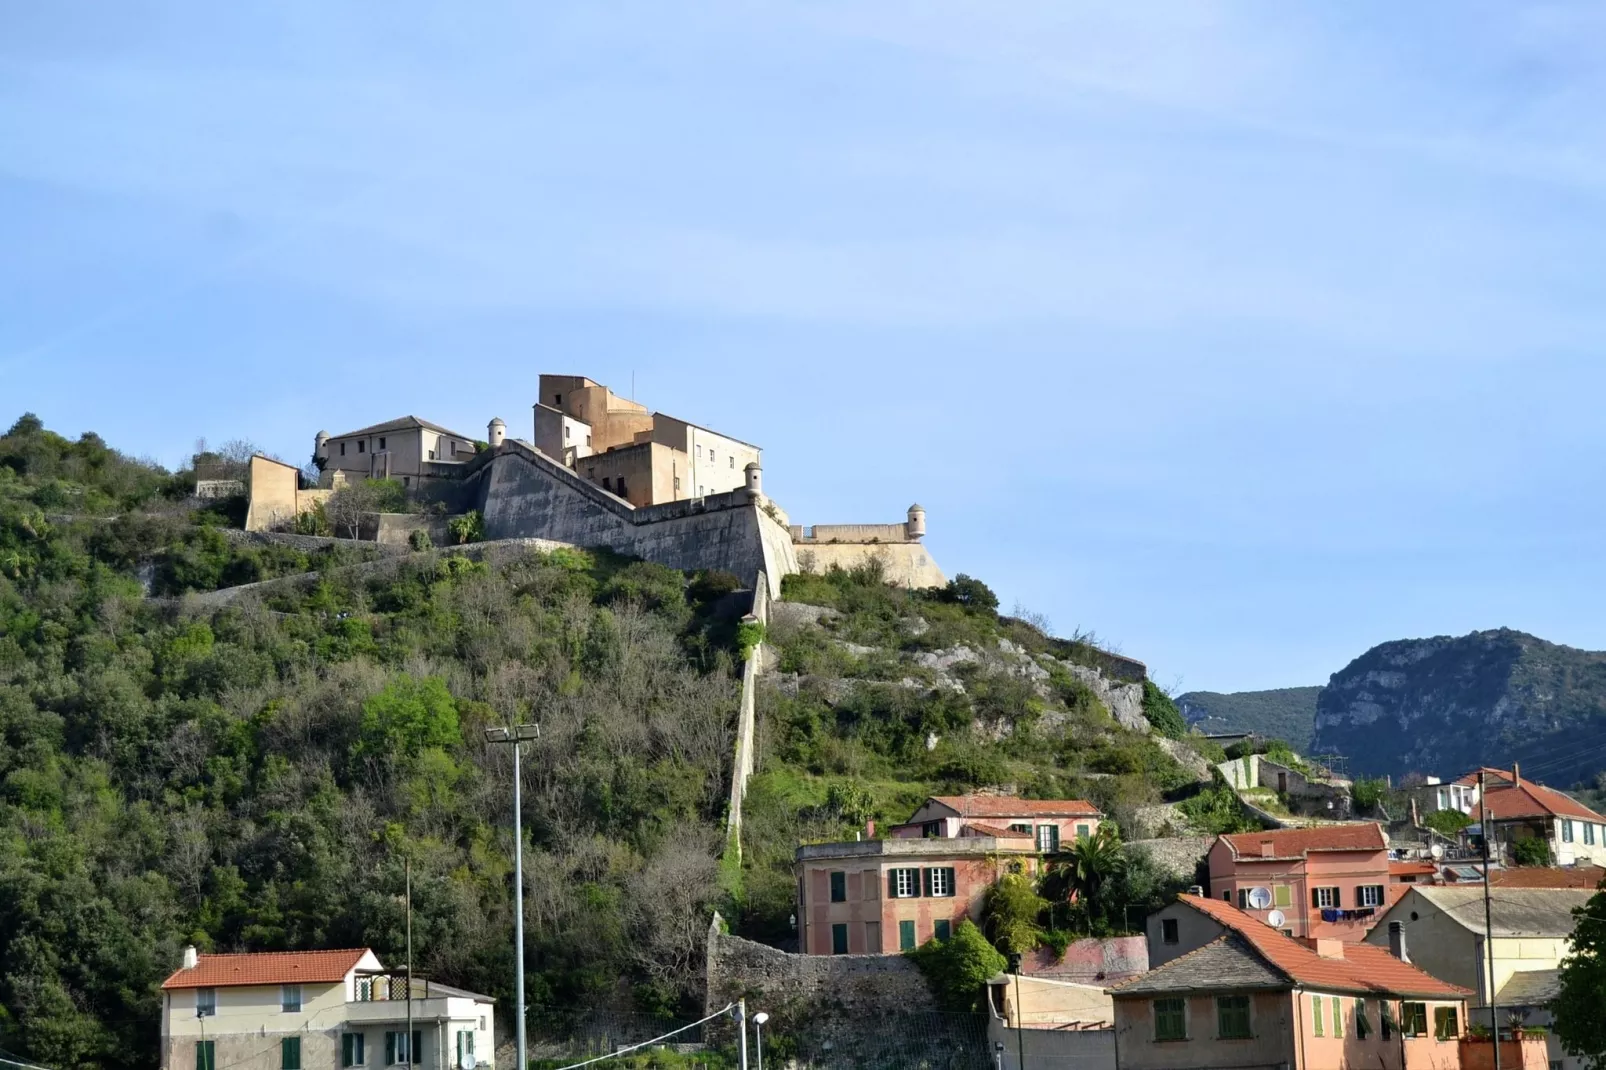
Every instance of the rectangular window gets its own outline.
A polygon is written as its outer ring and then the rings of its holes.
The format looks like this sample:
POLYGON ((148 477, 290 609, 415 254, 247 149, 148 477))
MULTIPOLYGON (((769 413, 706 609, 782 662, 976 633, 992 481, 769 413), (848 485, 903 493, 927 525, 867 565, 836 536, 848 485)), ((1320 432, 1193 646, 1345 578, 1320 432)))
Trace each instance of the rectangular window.
POLYGON ((1595 824, 1588 821, 1583 824, 1583 842, 1587 845, 1593 846, 1595 842, 1595 824))
POLYGON ((427 453, 427 459, 431 461, 436 460, 436 452, 433 450, 429 450, 427 453))
POLYGON ((197 988, 196 993, 196 1015, 203 1018, 216 1015, 216 988, 197 988))
POLYGON ((370 977, 359 978, 355 981, 356 997, 357 1001, 371 1001, 373 998, 373 979, 370 977))
POLYGON ((1382 1040, 1390 1040, 1397 1029, 1392 1002, 1384 1000, 1379 1002, 1379 1012, 1382 1040))
POLYGON ((1290 886, 1286 885, 1273 885, 1274 906, 1281 908, 1285 908, 1291 906, 1292 895, 1290 886))
POLYGON ((378 441, 378 448, 383 451, 386 447, 386 437, 380 437, 378 441))
POLYGON ((922 827, 922 834, 923 838, 944 838, 945 830, 945 822, 941 820, 924 823, 922 827))
POLYGON ((449 445, 449 453, 452 457, 456 455, 458 443, 454 440, 452 440, 449 445))
POLYGON ((1153 1000, 1154 1030, 1154 1038, 1157 1042, 1186 1040, 1186 1026, 1185 1001, 1181 998, 1166 998, 1153 1000))
POLYGON ((919 897, 920 891, 920 870, 913 868, 889 869, 888 876, 888 898, 898 899, 919 897))
POLYGON ((554 394, 554 407, 561 406, 562 402, 561 401, 562 396, 559 392, 559 394, 554 394))
POLYGON ((700 445, 695 446, 696 451, 696 455, 699 460, 702 456, 702 446, 700 445))
POLYGON ((934 938, 940 941, 948 941, 951 937, 951 921, 946 919, 939 919, 934 922, 934 938))
POLYGON ((410 1047, 408 1034, 404 1031, 386 1031, 386 1065, 402 1065, 411 1063, 410 1053, 422 1047, 421 1039, 422 1030, 415 1030, 412 1034, 410 1047))
POLYGON ((1339 908, 1341 904, 1340 889, 1336 887, 1319 887, 1312 890, 1312 905, 1317 908, 1339 908))
POLYGON ((951 867, 934 867, 925 869, 926 883, 925 894, 934 897, 952 897, 955 893, 955 869, 951 867))
POLYGON ((879 895, 878 883, 873 874, 868 872, 861 874, 861 885, 863 892, 863 899, 867 901, 876 901, 879 895))
POLYGON ((1168 945, 1175 945, 1179 943, 1179 922, 1175 919, 1162 919, 1162 943, 1168 945))
POLYGON ((848 954, 848 925, 844 923, 837 923, 832 925, 832 955, 848 954))
POLYGON ((564 438, 567 442, 571 437, 571 428, 566 425, 563 430, 564 430, 564 438))
POLYGON ((341 456, 346 456, 346 443, 341 441, 340 446, 340 452, 341 456))
POLYGON ((1028 835, 1032 834, 1034 830, 1034 826, 1028 823, 1013 823, 1008 826, 1011 831, 1024 833, 1028 835))
POLYGON ((830 873, 830 901, 834 903, 846 902, 845 872, 835 871, 830 873))
POLYGON ((1334 1038, 1344 1038, 1344 1022, 1340 998, 1335 996, 1331 1000, 1333 1034, 1334 1038))
POLYGON ((472 1031, 461 1030, 456 1033, 457 1049, 457 1060, 455 1065, 459 1067, 470 1065, 470 1060, 475 1055, 474 1036, 472 1031))
POLYGON ((1456 1007, 1437 1007, 1434 1014, 1435 1026, 1435 1039, 1442 1041, 1459 1039, 1458 1018, 1456 1007))
POLYGON ((301 1042, 299 1037, 286 1037, 281 1039, 281 1070, 301 1070, 301 1042))
POLYGON ((734 469, 734 457, 733 455, 728 458, 729 462, 728 468, 734 469))
POLYGON ((865 936, 866 940, 865 947, 867 953, 876 954, 883 952, 879 922, 865 922, 865 936))
POLYGON ((357 452, 360 454, 365 452, 365 447, 366 443, 364 439, 357 442, 357 452))
POLYGON ((1366 1003, 1364 999, 1355 999, 1355 1032, 1358 1039, 1365 1039, 1370 1034, 1371 1029, 1366 1010, 1366 1003))
POLYGON ((365 1066, 365 1036, 361 1033, 344 1033, 342 1037, 342 1066, 346 1068, 365 1066))
POLYGON ((1086 840, 1090 838, 1091 834, 1091 826, 1084 824, 1078 824, 1076 827, 1076 835, 1078 840, 1086 840))
POLYGON ((1401 1002, 1401 1015, 1400 1030, 1406 1036, 1415 1037, 1427 1035, 1427 1025, 1426 1004, 1421 1002, 1401 1002))
POLYGON ((1562 822, 1562 838, 1563 842, 1570 843, 1574 841, 1574 821, 1565 818, 1562 822))
POLYGON ((1312 1013, 1313 1035, 1317 1037, 1324 1037, 1324 999, 1320 996, 1312 996, 1312 1013))
POLYGON ((591 448, 592 444, 592 437, 589 433, 586 437, 586 446, 591 448))
POLYGON ((1042 853, 1056 853, 1059 849, 1060 836, 1058 825, 1045 824, 1037 826, 1037 850, 1042 853))
POLYGON ((215 1056, 215 1041, 198 1041, 196 1045, 196 1070, 217 1070, 215 1056))
POLYGON ((299 1012, 302 1008, 302 989, 300 984, 289 984, 281 986, 281 1012, 299 1012))
POLYGON ((1357 905, 1361 907, 1380 907, 1384 905, 1385 893, 1384 885, 1368 885, 1357 887, 1357 905))
POLYGON ((899 922, 899 939, 901 951, 913 950, 916 946, 916 939, 915 922, 911 920, 904 920, 899 922))
POLYGON ((1248 995, 1217 996, 1218 1028, 1218 1039, 1248 1039, 1252 1037, 1250 1025, 1249 1000, 1248 995))
POLYGON ((1225 889, 1222 893, 1222 900, 1230 903, 1232 900, 1232 889, 1225 889))

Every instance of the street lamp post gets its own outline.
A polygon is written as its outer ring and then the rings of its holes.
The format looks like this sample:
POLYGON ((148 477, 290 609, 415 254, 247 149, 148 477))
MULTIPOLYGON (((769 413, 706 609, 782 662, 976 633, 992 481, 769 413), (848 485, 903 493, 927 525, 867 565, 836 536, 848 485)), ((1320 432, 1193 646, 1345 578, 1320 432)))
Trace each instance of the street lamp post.
POLYGON ((762 1027, 770 1018, 767 1012, 759 1011, 752 1016, 755 1027, 755 1042, 756 1070, 763 1070, 762 1044, 761 1033, 762 1027))
POLYGON ((522 891, 522 821, 520 759, 521 742, 539 739, 539 724, 520 724, 509 728, 487 728, 484 735, 489 744, 511 744, 513 753, 513 797, 515 876, 516 1007, 517 1012, 516 1029, 517 1070, 527 1070, 525 981, 522 891))

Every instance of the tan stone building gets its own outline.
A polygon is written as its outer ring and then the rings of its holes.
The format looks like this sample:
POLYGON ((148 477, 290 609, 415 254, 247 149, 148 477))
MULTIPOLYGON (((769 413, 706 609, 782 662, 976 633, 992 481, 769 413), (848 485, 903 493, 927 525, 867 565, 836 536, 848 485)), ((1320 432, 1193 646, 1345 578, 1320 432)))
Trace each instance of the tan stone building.
POLYGON ((160 1062, 162 1070, 292 1070, 413 1065, 438 1070, 492 1067, 494 1044, 493 1001, 488 997, 414 978, 408 1003, 408 977, 384 970, 371 949, 241 954, 200 954, 188 947, 183 964, 164 982, 160 1062))
POLYGON ((761 448, 662 413, 653 413, 639 403, 618 397, 607 387, 582 376, 541 375, 534 411, 534 447, 597 485, 638 507, 726 493, 746 486, 748 465, 761 463, 761 448))
POLYGON ((325 484, 334 471, 343 471, 349 478, 398 479, 411 487, 421 478, 449 477, 451 470, 432 467, 441 464, 462 464, 476 453, 474 441, 467 436, 415 416, 410 415, 334 436, 322 431, 316 435, 314 457, 319 461, 325 484))

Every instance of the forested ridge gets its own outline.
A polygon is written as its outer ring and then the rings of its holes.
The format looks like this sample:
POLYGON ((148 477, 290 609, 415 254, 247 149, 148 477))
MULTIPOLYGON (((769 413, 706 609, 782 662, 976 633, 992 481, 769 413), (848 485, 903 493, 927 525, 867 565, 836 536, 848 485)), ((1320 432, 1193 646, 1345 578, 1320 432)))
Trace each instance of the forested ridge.
MULTIPOLYGON (((229 532, 238 504, 195 502, 193 475, 129 459, 89 433, 70 441, 25 416, 0 439, 0 1049, 54 1066, 155 1066, 162 982, 188 942, 214 951, 370 946, 389 964, 403 955, 403 865, 412 863, 415 967, 437 980, 511 1000, 511 756, 482 742, 486 726, 540 722, 524 763, 527 992, 533 1021, 554 1021, 598 1005, 669 1014, 700 1006, 704 933, 717 907, 739 932, 784 944, 792 908, 791 854, 800 841, 841 838, 866 819, 903 820, 924 792, 1004 785, 1037 797, 1089 796, 1119 817, 1193 783, 1165 746, 1119 727, 1073 668, 1085 648, 999 614, 990 590, 966 577, 945 589, 911 593, 886 586, 874 570, 788 578, 788 598, 835 608, 827 625, 775 629, 773 678, 761 701, 760 770, 749 795, 742 867, 724 847, 724 818, 740 686, 732 575, 690 574, 597 552, 490 547, 476 557, 439 550, 359 567, 374 551, 332 541, 316 551, 246 541, 229 532), (1050 668, 1033 680, 981 658, 943 679, 913 659, 962 644, 1024 651, 1050 668), (217 607, 191 594, 315 570, 317 582, 273 586, 217 607)), ((1140 864, 1077 918, 1044 909, 1044 939, 1123 927, 1129 907, 1160 895, 1160 880, 1140 864)), ((1146 709, 1166 725, 1182 723, 1152 686, 1146 709)))

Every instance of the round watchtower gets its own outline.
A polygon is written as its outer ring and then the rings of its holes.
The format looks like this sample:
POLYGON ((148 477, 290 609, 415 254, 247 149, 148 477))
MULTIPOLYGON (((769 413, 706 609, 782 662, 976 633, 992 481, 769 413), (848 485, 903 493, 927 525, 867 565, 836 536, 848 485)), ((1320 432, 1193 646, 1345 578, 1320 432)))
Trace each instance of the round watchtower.
POLYGON ((506 435, 506 424, 500 417, 492 419, 488 425, 488 436, 487 441, 489 446, 494 449, 500 446, 504 443, 506 435))
POLYGON ((906 532, 911 541, 919 541, 926 533, 926 514, 922 506, 917 503, 910 506, 907 513, 906 532))
POLYGON ((746 490, 751 498, 757 498, 762 496, 762 470, 760 464, 755 461, 747 464, 744 468, 746 490))
POLYGON ((314 459, 319 461, 326 460, 328 456, 328 444, 330 437, 328 431, 320 430, 315 436, 315 440, 314 459))

